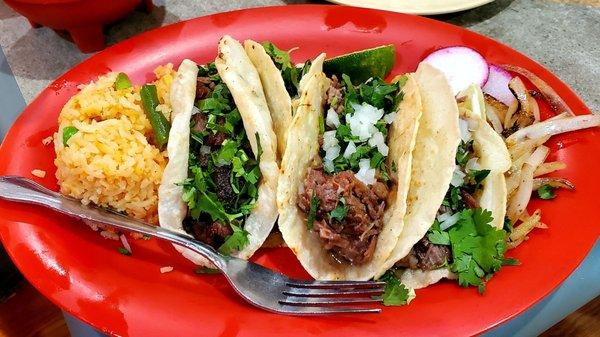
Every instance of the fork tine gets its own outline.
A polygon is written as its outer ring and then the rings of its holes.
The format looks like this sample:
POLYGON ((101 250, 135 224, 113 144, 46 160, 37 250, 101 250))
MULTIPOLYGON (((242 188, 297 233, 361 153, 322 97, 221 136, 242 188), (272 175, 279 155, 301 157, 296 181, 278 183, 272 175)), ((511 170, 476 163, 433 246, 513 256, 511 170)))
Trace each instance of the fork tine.
POLYGON ((283 294, 291 296, 309 297, 314 296, 325 296, 340 295, 363 294, 381 294, 384 290, 382 286, 377 288, 347 289, 333 289, 329 288, 325 289, 301 288, 291 288, 283 291, 283 294))
POLYGON ((289 296, 284 299, 279 301, 280 304, 291 305, 309 306, 330 305, 336 304, 357 303, 372 303, 381 302, 381 299, 376 299, 369 297, 305 297, 289 296))
POLYGON ((353 314, 358 313, 380 313, 382 310, 379 308, 368 308, 346 307, 312 307, 292 305, 282 305, 281 311, 289 314, 300 315, 317 315, 336 314, 349 313, 353 314))
POLYGON ((380 287, 385 285, 385 282, 373 281, 314 281, 296 280, 292 280, 285 283, 290 287, 305 288, 365 288, 380 287))

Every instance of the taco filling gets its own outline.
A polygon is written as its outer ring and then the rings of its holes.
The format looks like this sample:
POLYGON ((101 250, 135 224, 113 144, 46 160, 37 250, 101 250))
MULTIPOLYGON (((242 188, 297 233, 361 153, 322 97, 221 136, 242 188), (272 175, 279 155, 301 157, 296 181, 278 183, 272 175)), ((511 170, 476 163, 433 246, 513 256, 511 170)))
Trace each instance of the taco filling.
POLYGON ((341 82, 333 75, 324 104, 325 118, 320 119, 320 134, 319 139, 321 163, 308 169, 308 173, 299 190, 298 206, 306 215, 306 227, 318 234, 325 249, 340 263, 363 264, 372 258, 383 223, 383 217, 389 192, 393 184, 386 161, 389 150, 386 141, 389 125, 394 121, 396 108, 402 99, 399 83, 388 84, 377 77, 357 86, 352 85, 349 77, 344 74, 341 82))
POLYGON ((261 176, 258 159, 254 157, 240 114, 227 87, 218 74, 214 62, 206 66, 200 66, 197 81, 194 113, 190 122, 190 145, 188 177, 183 184, 183 200, 187 203, 188 211, 183 223, 183 229, 200 241, 210 245, 224 254, 240 251, 248 244, 248 233, 243 227, 246 218, 254 207, 258 194, 258 187, 261 176))

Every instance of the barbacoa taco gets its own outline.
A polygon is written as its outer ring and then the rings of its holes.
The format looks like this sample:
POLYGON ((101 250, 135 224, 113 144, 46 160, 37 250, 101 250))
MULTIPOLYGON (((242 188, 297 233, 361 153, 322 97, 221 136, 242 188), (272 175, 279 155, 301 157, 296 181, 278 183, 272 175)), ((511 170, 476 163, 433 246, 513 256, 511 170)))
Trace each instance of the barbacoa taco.
POLYGON ((502 139, 487 122, 485 114, 485 102, 480 89, 476 84, 454 97, 443 73, 423 63, 418 69, 416 77, 423 101, 424 110, 413 156, 413 172, 407 202, 407 211, 404 220, 404 228, 390 257, 383 265, 378 275, 395 266, 403 284, 412 289, 423 288, 444 278, 458 279, 460 285, 484 287, 484 278, 490 277, 504 264, 503 255, 506 247, 502 230, 506 211, 506 186, 504 174, 510 167, 511 163, 507 149, 502 139))
MULTIPOLYGON (((183 61, 172 84, 171 97, 173 103, 172 122, 167 149, 169 160, 164 172, 159 192, 159 222, 163 226, 193 235, 196 239, 212 246, 224 254, 248 259, 262 244, 270 232, 277 218, 276 191, 279 172, 276 154, 277 144, 271 118, 258 73, 247 56, 241 44, 229 36, 225 36, 219 42, 218 55, 215 62, 202 67, 189 60, 183 61)), ((206 265, 205 259, 191 250, 175 246, 188 258, 198 264, 206 265)))
POLYGON ((277 195, 279 214, 279 228, 287 245, 292 249, 303 266, 314 278, 328 280, 365 280, 373 277, 394 248, 403 226, 406 199, 411 173, 411 158, 422 109, 419 91, 413 75, 408 74, 390 85, 377 77, 355 85, 348 76, 341 74, 327 78, 322 71, 323 53, 313 61, 310 69, 300 81, 300 97, 287 134, 287 143, 283 157, 277 195))

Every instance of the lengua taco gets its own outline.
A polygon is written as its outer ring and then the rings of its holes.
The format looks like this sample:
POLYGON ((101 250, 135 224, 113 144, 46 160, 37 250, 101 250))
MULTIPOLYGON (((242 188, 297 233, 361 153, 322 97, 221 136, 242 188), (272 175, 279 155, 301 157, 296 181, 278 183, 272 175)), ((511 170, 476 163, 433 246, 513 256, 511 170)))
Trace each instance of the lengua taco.
POLYGON ((310 69, 299 82, 300 97, 287 134, 287 143, 283 157, 277 195, 279 214, 279 227, 285 241, 308 272, 316 279, 335 280, 341 279, 364 280, 372 278, 392 251, 402 230, 406 199, 411 173, 411 158, 422 109, 420 94, 413 74, 408 74, 392 84, 385 83, 382 79, 374 78, 355 85, 348 76, 341 74, 327 78, 321 69, 325 55, 322 54, 313 61, 310 69))
MULTIPOLYGON (((172 122, 167 149, 169 160, 164 172, 159 192, 159 221, 162 226, 191 234, 197 239, 214 247, 224 254, 245 258, 250 257, 262 244, 270 232, 277 218, 276 189, 279 173, 276 155, 277 144, 269 111, 258 73, 247 56, 241 44, 227 35, 219 41, 218 56, 214 63, 199 67, 190 60, 183 60, 172 86, 171 95, 173 109, 172 122)), ((206 265, 205 259, 189 250, 177 247, 188 258, 198 264, 206 265)))
POLYGON ((511 163, 508 151, 502 139, 486 121, 484 98, 478 86, 474 85, 454 97, 443 74, 429 65, 421 64, 417 72, 417 81, 423 100, 424 111, 417 137, 413 160, 413 172, 407 202, 407 211, 404 220, 404 228, 390 257, 378 272, 379 276, 394 265, 399 269, 401 282, 406 286, 414 289, 423 288, 444 278, 457 278, 461 285, 484 286, 483 276, 489 277, 503 265, 503 254, 506 248, 503 229, 507 195, 504 174, 510 167, 511 163), (477 242, 478 251, 465 254, 468 240, 477 242), (435 167, 435 174, 418 174, 435 167), (443 126, 448 124, 452 124, 451 128, 443 126))

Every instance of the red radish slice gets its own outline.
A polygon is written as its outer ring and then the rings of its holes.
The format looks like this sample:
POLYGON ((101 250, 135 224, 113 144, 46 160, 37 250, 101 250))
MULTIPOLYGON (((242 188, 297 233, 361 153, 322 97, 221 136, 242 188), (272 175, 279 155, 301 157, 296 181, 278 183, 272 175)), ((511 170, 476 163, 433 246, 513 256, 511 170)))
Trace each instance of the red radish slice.
POLYGON ((509 89, 508 84, 513 77, 508 71, 496 65, 490 64, 489 69, 489 76, 487 81, 483 87, 482 91, 497 99, 499 101, 509 106, 513 104, 516 98, 509 89))
POLYGON ((489 68, 488 64, 481 54, 471 48, 461 46, 449 47, 438 50, 432 53, 422 61, 431 65, 441 71, 445 74, 452 89, 455 95, 465 89, 470 85, 474 83, 481 87, 486 83, 489 73, 489 68))

